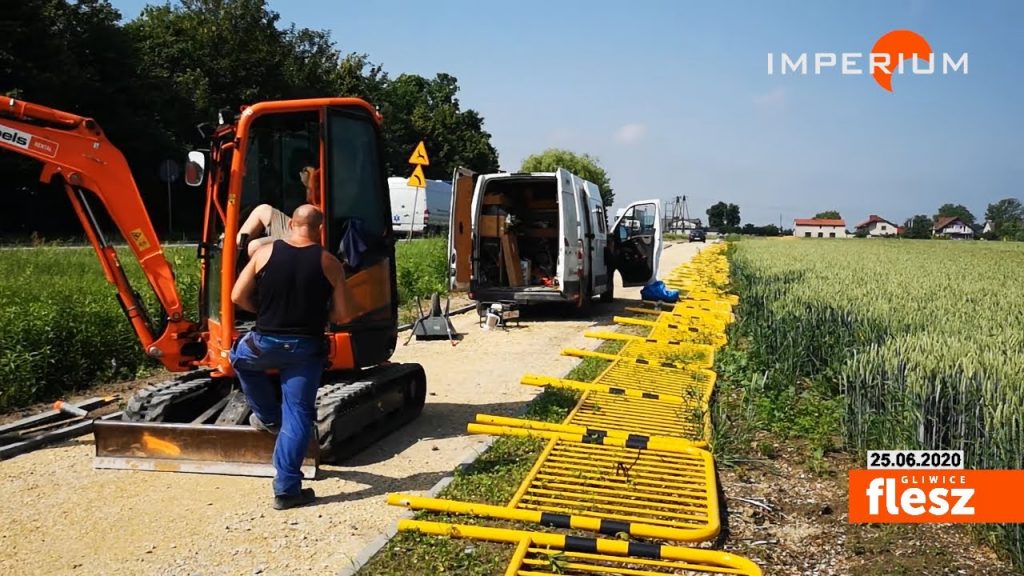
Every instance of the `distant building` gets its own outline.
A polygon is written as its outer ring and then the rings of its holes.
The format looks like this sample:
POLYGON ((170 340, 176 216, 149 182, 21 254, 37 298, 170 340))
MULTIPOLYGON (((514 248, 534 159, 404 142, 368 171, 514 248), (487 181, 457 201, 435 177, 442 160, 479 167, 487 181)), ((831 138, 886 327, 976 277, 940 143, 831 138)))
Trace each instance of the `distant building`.
POLYGON ((820 219, 812 218, 810 219, 794 219, 795 226, 793 234, 795 237, 808 238, 848 238, 844 220, 840 219, 820 219))
POLYGON ((865 234, 869 237, 880 237, 897 235, 900 231, 900 227, 893 223, 877 215, 873 214, 869 216, 868 220, 857 225, 855 229, 857 233, 865 234))
POLYGON ((958 217, 942 217, 933 225, 933 235, 955 239, 973 239, 974 235, 973 229, 965 223, 958 217))
POLYGON ((995 229, 994 228, 994 224, 991 220, 987 220, 984 225, 984 227, 982 231, 983 234, 986 234, 993 233, 995 229))

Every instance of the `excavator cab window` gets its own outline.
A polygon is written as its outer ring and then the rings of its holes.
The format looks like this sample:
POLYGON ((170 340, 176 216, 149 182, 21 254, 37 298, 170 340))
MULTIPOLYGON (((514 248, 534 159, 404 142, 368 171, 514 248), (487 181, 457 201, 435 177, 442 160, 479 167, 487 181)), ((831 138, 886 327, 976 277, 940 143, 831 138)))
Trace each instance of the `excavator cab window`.
MULTIPOLYGON (((393 347, 393 332, 397 316, 394 274, 394 246, 391 218, 390 200, 379 132, 368 112, 360 107, 328 108, 326 116, 327 148, 325 156, 325 195, 327 222, 327 245, 345 265, 353 309, 360 310, 352 326, 334 327, 352 332, 354 347, 366 354, 384 354, 393 347)), ((371 363, 384 360, 386 356, 358 358, 360 363, 371 363)))
POLYGON ((319 114, 315 111, 306 111, 265 115, 254 120, 250 128, 248 147, 246 154, 246 167, 242 190, 240 218, 242 222, 258 205, 267 204, 290 216, 295 209, 306 201, 306 187, 300 175, 307 166, 318 168, 320 153, 319 114))
POLYGON ((329 148, 327 158, 328 245, 353 270, 359 270, 373 264, 387 253, 386 238, 391 229, 389 198, 385 175, 381 171, 379 141, 375 128, 369 116, 364 113, 342 109, 328 111, 329 148))

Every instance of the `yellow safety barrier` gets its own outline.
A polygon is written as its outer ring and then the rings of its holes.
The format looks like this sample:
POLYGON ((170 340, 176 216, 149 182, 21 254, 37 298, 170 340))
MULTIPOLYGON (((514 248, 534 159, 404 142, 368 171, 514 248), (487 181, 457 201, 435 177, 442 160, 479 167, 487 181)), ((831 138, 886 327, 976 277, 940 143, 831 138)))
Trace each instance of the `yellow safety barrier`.
POLYGON ((710 413, 708 407, 697 403, 669 402, 663 399, 651 399, 597 391, 588 391, 584 395, 565 421, 570 424, 594 428, 616 428, 630 431, 634 433, 686 439, 699 447, 706 447, 711 433, 710 413))
POLYGON ((623 437, 584 433, 577 433, 526 427, 499 426, 479 423, 468 423, 467 432, 471 434, 530 437, 604 446, 653 451, 687 453, 698 448, 674 438, 633 434, 623 437))
POLYGON ((692 326, 697 326, 706 331, 719 332, 724 332, 726 328, 726 322, 720 319, 685 311, 665 310, 659 311, 655 309, 649 309, 637 307, 626 307, 624 311, 646 316, 656 316, 652 320, 666 323, 670 322, 692 326))
POLYGON ((398 529, 458 537, 518 544, 505 576, 537 576, 550 573, 645 575, 670 573, 761 574, 761 569, 748 559, 718 551, 626 541, 622 538, 644 538, 677 542, 701 542, 715 537, 720 531, 718 492, 712 455, 706 450, 711 433, 709 401, 718 375, 711 369, 716 349, 727 344, 726 328, 734 319, 732 309, 740 300, 719 288, 728 285, 729 268, 720 246, 710 247, 666 276, 665 283, 686 293, 677 303, 641 302, 640 306, 625 309, 639 317, 614 316, 614 323, 650 328, 645 337, 606 331, 587 331, 584 336, 625 342, 615 354, 570 348, 562 350, 562 355, 607 360, 611 364, 591 382, 526 374, 521 379, 522 384, 582 391, 580 400, 561 424, 482 414, 466 426, 468 433, 541 438, 549 441, 507 506, 390 494, 387 503, 415 509, 527 523, 559 529, 581 530, 621 538, 614 540, 525 531, 402 520, 398 529))
POLYGON ((616 354, 623 357, 642 358, 655 362, 667 361, 679 364, 693 365, 704 368, 712 368, 714 361, 714 346, 676 340, 647 338, 643 336, 633 335, 610 331, 589 331, 584 333, 585 337, 608 340, 625 341, 624 345, 616 354))
MULTIPOLYGON (((591 350, 575 349, 562 349, 562 355, 584 358, 595 358, 615 362, 627 363, 631 362, 642 365, 651 365, 664 368, 686 371, 685 382, 691 377, 696 381, 701 382, 712 388, 717 379, 717 374, 713 371, 696 365, 676 362, 666 360, 660 361, 643 358, 635 358, 625 357, 616 354, 604 353, 591 350)), ((600 381, 600 376, 595 382, 600 381)))
POLYGON ((572 573, 643 576, 671 573, 726 574, 749 576, 763 576, 760 568, 748 559, 726 552, 687 547, 632 542, 616 539, 589 538, 550 533, 515 530, 479 526, 451 524, 404 519, 398 522, 398 531, 413 531, 425 534, 512 544, 517 546, 505 576, 539 576, 543 574, 572 573))
POLYGON ((526 374, 521 379, 521 384, 539 386, 552 386, 587 391, 597 391, 637 398, 643 398, 678 403, 708 403, 713 390, 712 382, 701 381, 699 375, 691 374, 676 369, 626 363, 619 361, 612 364, 602 376, 593 382, 583 382, 538 375, 526 374))
POLYGON ((701 329, 701 327, 632 318, 619 316, 614 316, 613 321, 618 324, 641 326, 653 328, 648 337, 674 339, 706 344, 719 348, 727 344, 727 338, 723 332, 715 332, 701 329))
POLYGON ((477 423, 494 426, 558 432, 587 437, 606 437, 625 439, 628 447, 630 443, 637 444, 650 445, 652 441, 659 445, 670 445, 680 448, 695 447, 694 443, 689 439, 667 436, 647 435, 630 431, 606 428, 601 428, 562 423, 563 424, 490 415, 478 414, 476 418, 477 423))
POLYGON ((675 312, 693 312, 718 319, 726 323, 731 323, 734 319, 732 311, 733 305, 722 302, 714 302, 706 300, 692 300, 683 298, 675 303, 662 303, 641 301, 638 304, 649 309, 659 311, 669 310, 675 312))

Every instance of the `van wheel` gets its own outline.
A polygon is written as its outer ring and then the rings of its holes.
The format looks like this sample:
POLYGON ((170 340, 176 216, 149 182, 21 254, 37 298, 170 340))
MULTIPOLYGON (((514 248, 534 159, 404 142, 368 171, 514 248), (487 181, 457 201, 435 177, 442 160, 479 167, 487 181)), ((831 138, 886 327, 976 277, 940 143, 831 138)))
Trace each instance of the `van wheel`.
POLYGON ((592 296, 590 286, 591 279, 587 278, 581 287, 580 292, 580 299, 575 311, 577 316, 582 317, 589 316, 592 303, 592 296))
POLYGON ((606 287, 605 291, 601 295, 599 300, 603 303, 610 303, 614 301, 614 269, 609 269, 607 273, 606 287))

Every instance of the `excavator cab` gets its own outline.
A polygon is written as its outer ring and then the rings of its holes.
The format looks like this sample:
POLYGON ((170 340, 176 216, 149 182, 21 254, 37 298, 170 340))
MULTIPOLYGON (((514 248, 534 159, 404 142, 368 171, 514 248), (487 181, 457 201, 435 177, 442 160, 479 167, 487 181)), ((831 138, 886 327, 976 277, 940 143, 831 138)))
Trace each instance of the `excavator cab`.
MULTIPOLYGON (((59 176, 124 310, 148 354, 179 375, 136 392, 128 401, 121 420, 95 421, 96 467, 272 476, 273 436, 247 426, 249 408, 227 358, 237 338, 253 328, 254 317, 233 305, 229 296, 247 255, 238 239, 257 207, 270 206, 283 218, 304 202, 317 204, 326 215, 321 243, 344 262, 349 291, 345 324, 329 326, 323 335, 329 354, 317 400, 317 431, 304 471, 312 477, 319 462, 338 462, 418 416, 426 397, 426 378, 421 365, 388 363, 397 342, 398 310, 395 255, 379 113, 365 101, 351 97, 260 102, 241 109, 239 114, 222 113, 216 126, 201 128, 209 146, 189 153, 185 168, 186 183, 205 188, 203 232, 197 251, 200 280, 198 311, 185 315, 171 271, 124 158, 93 120, 12 99, 0 109, 0 130, 22 136, 0 146, 43 161, 43 181, 59 176), (104 210, 129 243, 161 305, 159 325, 154 327, 93 215, 104 210)), ((263 226, 257 236, 280 232, 280 225, 263 226)))

